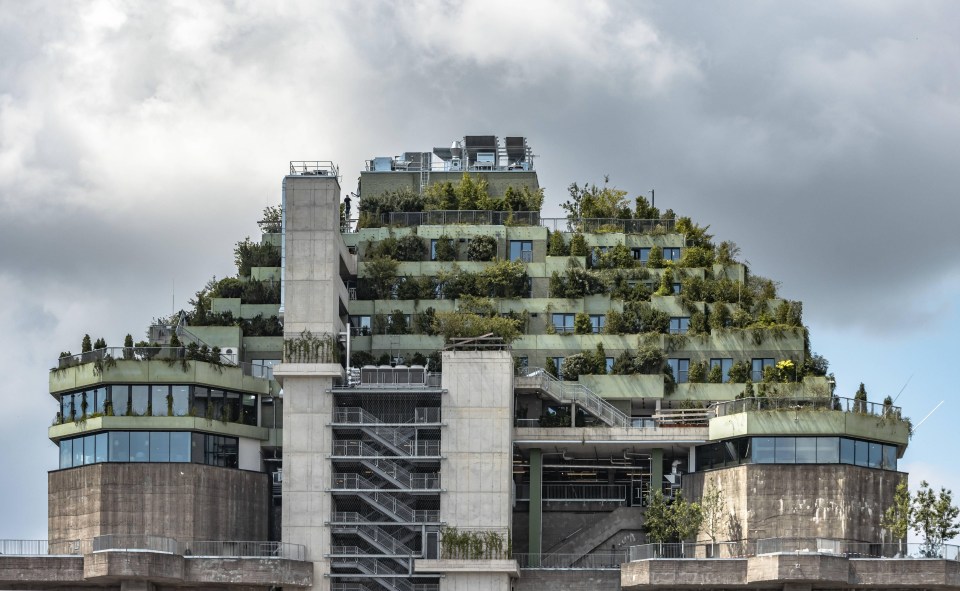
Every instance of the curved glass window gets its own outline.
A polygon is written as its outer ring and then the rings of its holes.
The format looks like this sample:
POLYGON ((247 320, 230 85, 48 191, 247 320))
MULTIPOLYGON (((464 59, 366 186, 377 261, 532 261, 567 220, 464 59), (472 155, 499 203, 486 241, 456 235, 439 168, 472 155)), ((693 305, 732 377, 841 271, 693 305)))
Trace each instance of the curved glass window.
POLYGON ((63 393, 60 397, 60 406, 57 420, 58 424, 79 420, 83 416, 101 415, 126 416, 193 416, 214 420, 257 426, 260 413, 260 400, 258 395, 185 384, 177 385, 115 384, 92 389, 63 393))
POLYGON ((889 470, 897 470, 897 446, 842 437, 744 437, 738 439, 716 442, 697 447, 696 464, 699 470, 705 470, 752 463, 765 464, 847 464, 889 470))
POLYGON ((60 469, 106 462, 148 462, 155 463, 178 462, 189 462, 234 468, 238 466, 238 438, 199 433, 156 431, 110 431, 60 440, 60 469))

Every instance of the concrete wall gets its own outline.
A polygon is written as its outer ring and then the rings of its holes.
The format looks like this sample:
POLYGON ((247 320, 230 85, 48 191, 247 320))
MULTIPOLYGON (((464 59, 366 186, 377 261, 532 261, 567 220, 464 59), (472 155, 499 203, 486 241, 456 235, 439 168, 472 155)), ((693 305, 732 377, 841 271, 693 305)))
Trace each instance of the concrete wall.
MULTIPOLYGON (((314 582, 317 588, 329 588, 329 560, 322 558, 329 553, 330 531, 323 523, 330 519, 331 505, 331 469, 328 457, 331 452, 332 438, 328 425, 331 418, 332 398, 326 391, 333 386, 333 374, 339 372, 339 366, 330 367, 319 364, 279 364, 273 373, 282 380, 284 393, 283 414, 283 486, 282 537, 284 542, 302 544, 307 547, 307 559, 314 562, 314 582)), ((289 177, 284 180, 285 221, 284 280, 285 338, 295 337, 305 329, 316 334, 335 333, 340 330, 340 298, 344 289, 340 274, 344 247, 339 230, 340 187, 334 177, 289 177)))
POLYGON ((618 591, 620 587, 620 581, 621 575, 619 570, 522 570, 520 579, 514 582, 513 591, 540 591, 544 590, 557 591, 618 591))
POLYGON ((103 534, 141 534, 171 537, 182 540, 199 539, 222 540, 265 540, 267 536, 267 513, 269 505, 269 478, 267 474, 195 464, 102 463, 48 473, 48 537, 51 543, 68 540, 86 540, 103 534))
POLYGON ((683 481, 684 490, 690 499, 700 500, 705 480, 714 482, 723 492, 729 522, 743 533, 737 537, 724 530, 718 541, 747 538, 793 537, 808 538, 820 537, 868 542, 882 541, 880 522, 884 510, 892 504, 896 486, 907 474, 847 465, 745 465, 687 475, 683 481))
POLYGON ((340 331, 338 293, 344 289, 340 276, 340 261, 343 245, 339 230, 340 187, 335 177, 289 176, 284 179, 285 236, 284 263, 284 324, 286 337, 296 336, 306 328, 316 334, 331 333, 340 331))
POLYGON ((442 415, 447 427, 442 433, 442 448, 445 459, 441 462, 442 487, 447 491, 441 498, 440 519, 449 525, 460 528, 481 527, 507 528, 511 526, 513 385, 513 361, 509 351, 460 351, 443 353, 442 387, 449 392, 442 399, 442 415))

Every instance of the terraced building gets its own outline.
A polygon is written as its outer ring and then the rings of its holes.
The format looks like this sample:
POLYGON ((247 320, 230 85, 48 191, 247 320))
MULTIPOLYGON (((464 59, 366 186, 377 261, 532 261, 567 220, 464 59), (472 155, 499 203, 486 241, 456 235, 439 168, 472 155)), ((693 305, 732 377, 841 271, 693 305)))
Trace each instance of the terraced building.
POLYGON ((568 588, 811 588, 958 586, 949 563, 889 559, 901 550, 879 524, 905 474, 896 470, 910 431, 898 408, 836 393, 824 359, 812 353, 800 303, 778 297, 775 282, 752 275, 732 242, 715 242, 704 227, 607 186, 571 186, 564 219, 543 218, 533 152, 523 137, 467 136, 450 147, 370 159, 348 206, 342 198, 340 171, 330 162, 293 162, 283 180, 282 207, 268 212, 261 241, 238 244, 238 276, 205 286, 191 309, 152 328, 147 341, 62 355, 49 386, 61 409, 49 435, 60 447, 60 469, 50 473, 50 548, 49 570, 34 569, 34 580, 15 579, 8 558, 0 559, 0 581, 11 587, 124 586, 250 588, 280 586, 341 590, 538 589, 550 584, 568 588), (666 501, 682 507, 684 500, 713 500, 710 524, 677 534, 686 544, 666 546, 650 522, 666 501), (803 572, 790 571, 797 551, 817 559, 803 572))

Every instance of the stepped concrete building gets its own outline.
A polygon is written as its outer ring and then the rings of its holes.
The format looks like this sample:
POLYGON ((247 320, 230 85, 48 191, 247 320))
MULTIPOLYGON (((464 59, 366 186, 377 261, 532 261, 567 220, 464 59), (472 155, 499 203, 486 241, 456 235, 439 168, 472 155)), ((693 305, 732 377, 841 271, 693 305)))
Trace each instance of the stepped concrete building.
POLYGON ((691 589, 958 588, 960 572, 954 547, 923 548, 923 558, 881 528, 881 517, 906 475, 896 469, 908 442, 909 426, 897 407, 837 395, 823 359, 812 354, 799 303, 778 297, 773 282, 752 276, 730 243, 714 244, 703 228, 639 199, 634 207, 610 188, 576 187, 578 209, 562 220, 540 217, 542 200, 531 149, 523 137, 467 136, 450 147, 369 160, 345 208, 339 170, 330 162, 293 162, 282 184, 282 207, 264 220, 262 241, 240 243, 238 277, 218 281, 198 293, 196 307, 150 329, 148 341, 63 355, 50 376, 50 392, 60 407, 49 437, 60 447, 60 468, 49 474, 49 540, 41 542, 5 541, 0 549, 0 588, 297 588, 353 590, 691 589), (710 523, 677 544, 654 543, 645 529, 647 505, 713 499, 710 523))

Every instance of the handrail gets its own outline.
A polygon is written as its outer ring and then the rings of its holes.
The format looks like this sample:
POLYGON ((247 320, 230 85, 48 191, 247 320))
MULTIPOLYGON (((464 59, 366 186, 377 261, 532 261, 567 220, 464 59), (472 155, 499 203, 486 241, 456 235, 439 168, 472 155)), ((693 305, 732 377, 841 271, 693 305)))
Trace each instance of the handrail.
POLYGON ((881 417, 902 418, 901 407, 866 401, 834 396, 812 396, 802 397, 795 396, 791 397, 755 397, 719 402, 713 405, 717 417, 754 411, 815 411, 833 410, 851 413, 870 415, 881 417))
POLYGON ((568 383, 561 381, 542 368, 530 367, 519 377, 533 378, 539 380, 538 387, 557 401, 563 403, 576 404, 605 423, 609 426, 626 428, 631 427, 631 418, 581 383, 568 383))
POLYGON ((655 543, 630 546, 629 551, 629 561, 657 559, 692 558, 745 558, 768 554, 824 554, 851 558, 874 559, 935 559, 960 560, 960 546, 949 544, 915 543, 873 543, 824 538, 763 538, 754 540, 727 541, 715 543, 655 543))

